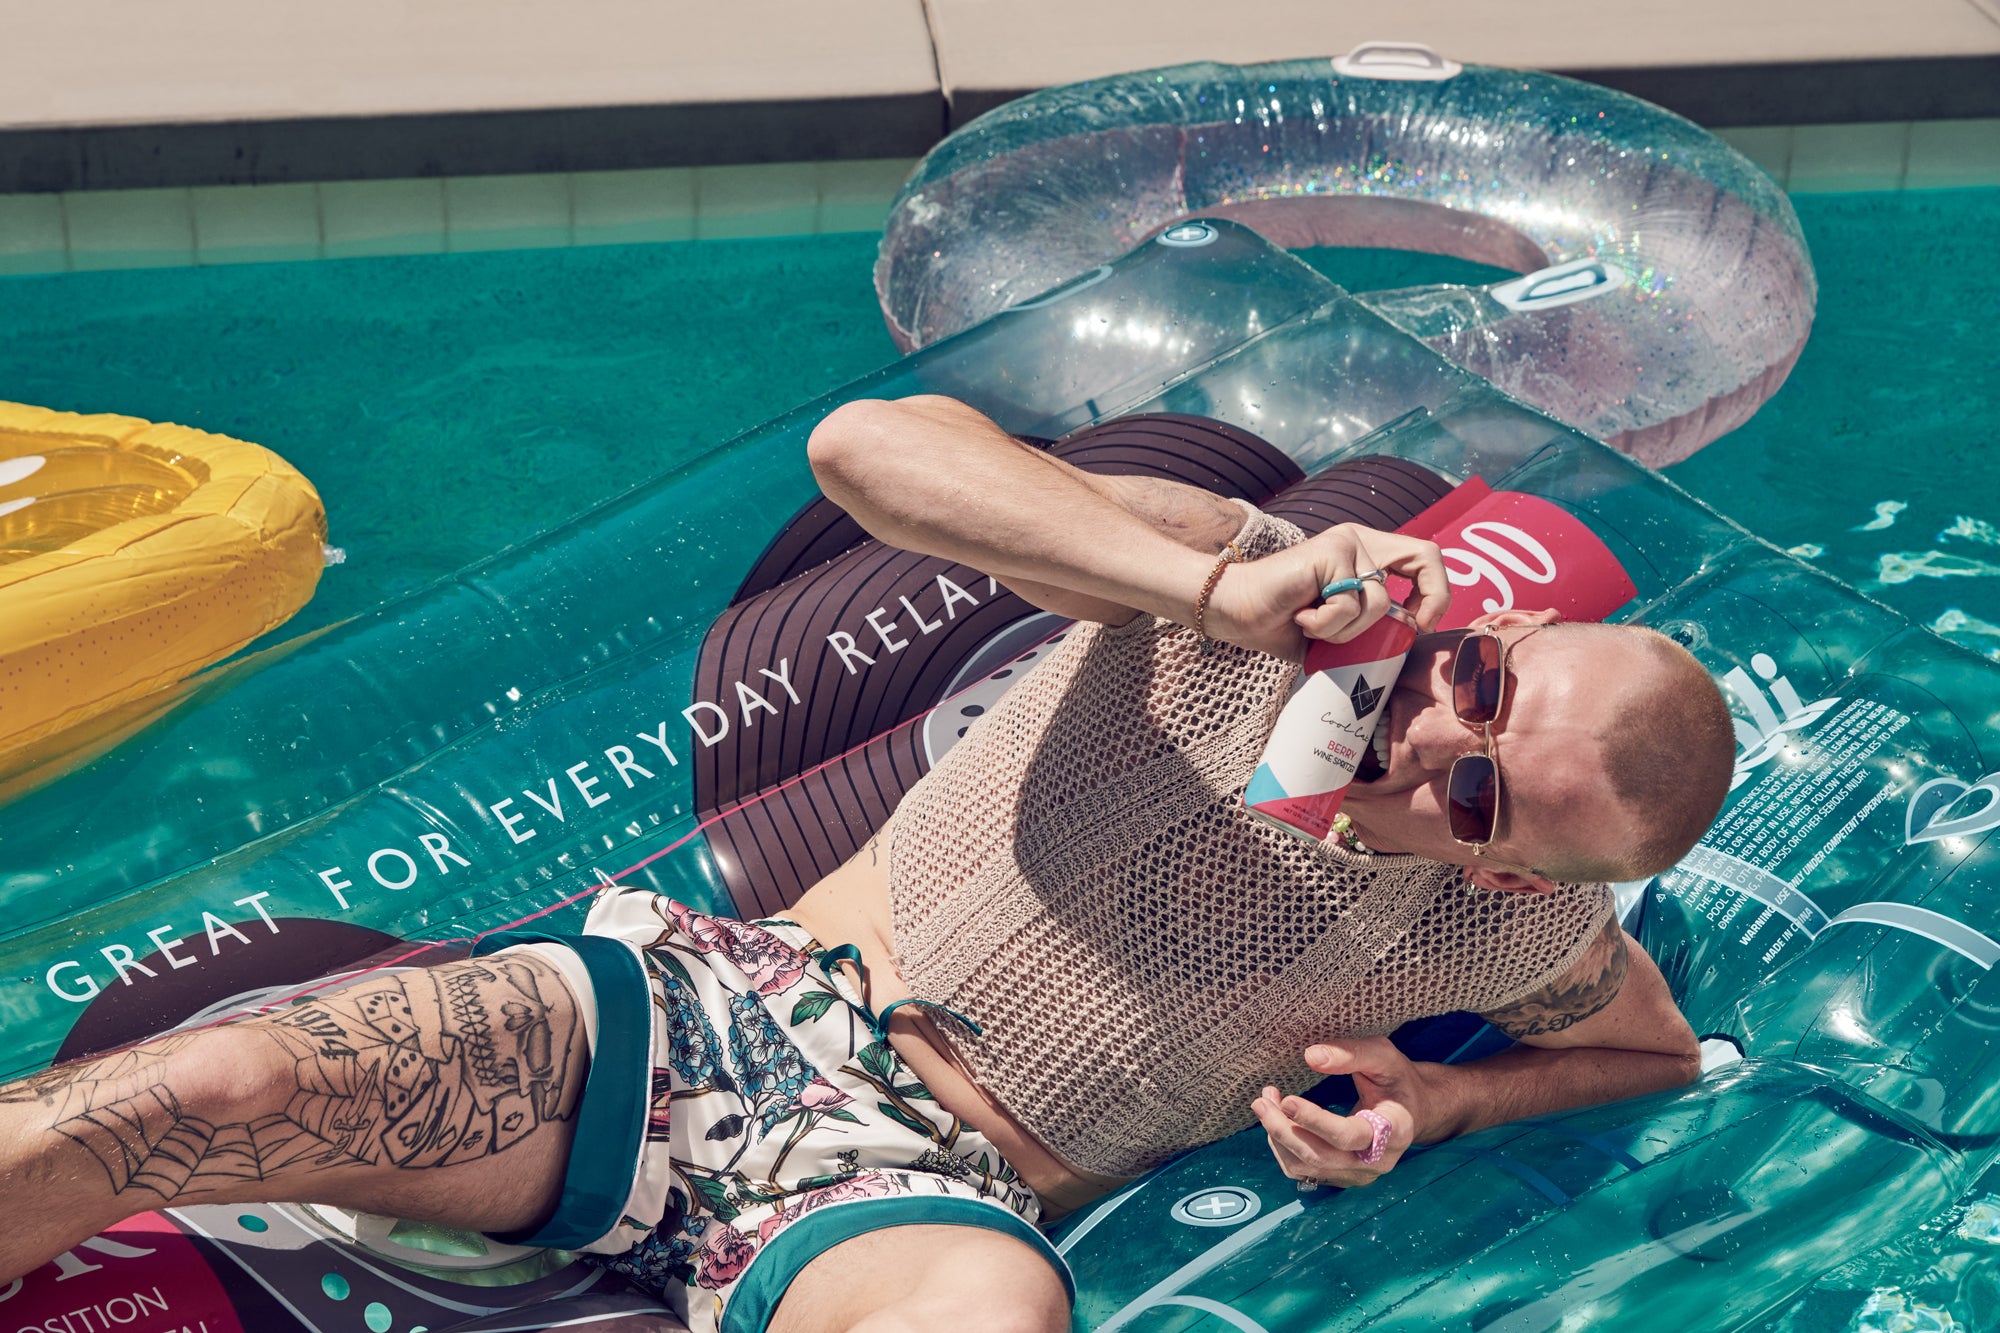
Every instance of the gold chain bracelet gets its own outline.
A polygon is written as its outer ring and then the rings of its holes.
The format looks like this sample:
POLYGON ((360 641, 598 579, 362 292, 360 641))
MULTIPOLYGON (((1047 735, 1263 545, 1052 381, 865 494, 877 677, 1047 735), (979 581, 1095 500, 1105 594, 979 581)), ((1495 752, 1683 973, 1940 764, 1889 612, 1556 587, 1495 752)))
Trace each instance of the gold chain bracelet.
POLYGON ((1242 553, 1234 541, 1228 541, 1205 579, 1194 605, 1193 627, 1205 645, 1212 640, 1205 629, 1205 616, 1211 596, 1226 566, 1242 559, 1242 553))

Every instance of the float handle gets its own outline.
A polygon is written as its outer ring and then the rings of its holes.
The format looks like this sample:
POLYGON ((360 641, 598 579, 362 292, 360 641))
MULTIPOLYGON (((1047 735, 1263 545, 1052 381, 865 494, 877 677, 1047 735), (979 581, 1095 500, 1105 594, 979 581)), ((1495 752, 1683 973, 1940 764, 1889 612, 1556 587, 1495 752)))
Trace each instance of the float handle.
POLYGON ((1337 75, 1374 79, 1408 81, 1443 81, 1456 76, 1464 68, 1459 62, 1448 60, 1427 44, 1411 41, 1364 41, 1343 55, 1332 58, 1332 68, 1337 75))

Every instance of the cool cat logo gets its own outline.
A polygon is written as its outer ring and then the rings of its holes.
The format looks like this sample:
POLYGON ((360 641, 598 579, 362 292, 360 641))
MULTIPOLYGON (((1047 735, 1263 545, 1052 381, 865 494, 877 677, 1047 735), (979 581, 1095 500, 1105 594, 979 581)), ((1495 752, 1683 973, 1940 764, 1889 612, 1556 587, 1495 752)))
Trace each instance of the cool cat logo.
MULTIPOLYGON (((737 682, 717 700, 697 700, 667 719, 607 736, 596 753, 549 773, 540 773, 483 806, 513 847, 530 843, 543 832, 559 830, 574 817, 657 780, 681 764, 683 754, 718 745, 736 727, 749 728, 803 702, 803 676, 787 656, 737 682)), ((223 952, 283 935, 282 914, 272 911, 273 890, 188 906, 175 918, 137 932, 127 940, 100 940, 46 968, 41 979, 48 992, 71 1004, 88 1004, 110 986, 129 987, 221 956, 223 952)), ((455 872, 474 869, 479 849, 436 832, 424 832, 410 845, 379 846, 315 869, 308 894, 321 914, 335 917, 366 909, 370 896, 434 887, 441 891, 455 872)), ((855 676, 893 657, 1003 590, 990 576, 978 594, 938 573, 928 596, 899 597, 895 606, 878 606, 860 616, 852 629, 835 629, 824 637, 817 669, 855 676)))

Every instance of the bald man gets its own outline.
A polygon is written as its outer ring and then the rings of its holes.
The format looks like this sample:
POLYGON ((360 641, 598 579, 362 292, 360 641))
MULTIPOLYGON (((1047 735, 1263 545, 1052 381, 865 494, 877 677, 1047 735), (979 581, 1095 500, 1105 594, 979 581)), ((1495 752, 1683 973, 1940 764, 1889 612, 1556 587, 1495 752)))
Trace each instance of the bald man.
POLYGON ((1669 640, 1638 628, 1558 625, 1552 612, 1501 612, 1453 634, 1421 634, 1386 704, 1376 743, 1346 799, 1346 837, 1313 846, 1249 818, 1241 794, 1309 639, 1350 639, 1387 610, 1379 581, 1322 602, 1321 587, 1379 569, 1411 578, 1419 625, 1435 626, 1450 594, 1435 545, 1344 525, 1312 538, 1248 506, 1170 482, 1088 475, 1017 442, 963 403, 919 398, 842 406, 813 433, 810 458, 824 490, 882 541, 985 569, 1035 604, 1086 623, 1026 676, 906 798, 887 827, 779 920, 727 922, 639 892, 606 891, 581 938, 499 938, 488 957, 367 980, 294 1009, 65 1068, 0 1092, 0 1188, 14 1205, 0 1275, 20 1273, 126 1215, 162 1204, 304 1200, 435 1221, 588 1252, 671 1300, 693 1329, 1067 1329, 1069 1277, 1035 1225, 1187 1149, 1261 1122, 1283 1170, 1303 1183, 1368 1184, 1417 1144, 1529 1115, 1676 1087, 1698 1070, 1697 1044, 1651 961, 1618 928, 1603 881, 1657 873, 1684 855, 1720 808, 1735 748, 1727 711, 1703 668, 1669 640), (1459 1009, 1484 1013, 1521 1045, 1469 1067, 1410 1063, 1381 1035, 1411 1018, 1459 1009), (1355 1076, 1360 1101, 1344 1116, 1297 1095, 1332 1072, 1355 1076))

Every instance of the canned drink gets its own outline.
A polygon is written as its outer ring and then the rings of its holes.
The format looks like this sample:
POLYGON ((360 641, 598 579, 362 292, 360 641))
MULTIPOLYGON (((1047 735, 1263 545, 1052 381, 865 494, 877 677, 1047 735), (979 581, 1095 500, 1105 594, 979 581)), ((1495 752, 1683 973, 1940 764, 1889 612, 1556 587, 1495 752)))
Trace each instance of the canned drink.
POLYGON ((1243 799, 1250 813, 1312 842, 1324 841, 1377 726, 1417 634, 1416 622, 1402 606, 1392 604, 1384 617, 1352 640, 1338 644, 1314 641, 1309 645, 1303 680, 1282 709, 1243 799))

